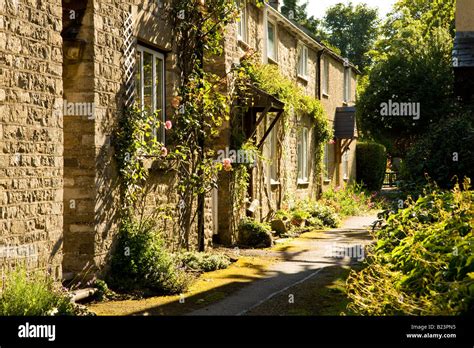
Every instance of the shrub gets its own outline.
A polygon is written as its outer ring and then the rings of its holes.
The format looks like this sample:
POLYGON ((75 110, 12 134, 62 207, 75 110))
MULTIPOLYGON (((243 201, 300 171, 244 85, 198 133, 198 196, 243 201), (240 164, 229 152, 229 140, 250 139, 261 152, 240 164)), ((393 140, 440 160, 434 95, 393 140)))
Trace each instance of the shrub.
POLYGON ((15 270, 8 275, 3 286, 3 290, 0 295, 0 316, 35 316, 58 315, 73 315, 77 314, 75 305, 70 302, 70 298, 65 290, 56 285, 50 277, 37 273, 27 274, 25 269, 20 268, 15 270))
POLYGON ((402 167, 402 179, 408 182, 418 184, 426 184, 426 176, 437 183, 440 187, 447 188, 452 188, 454 184, 452 180, 455 176, 462 181, 464 177, 474 178, 474 150, 472 144, 474 144, 474 122, 472 117, 466 113, 456 117, 449 118, 431 126, 424 137, 419 140, 410 150, 407 155, 402 167), (456 161, 456 153, 458 157, 456 161))
POLYGON ((368 189, 374 191, 380 190, 383 184, 387 163, 387 156, 385 147, 380 144, 372 142, 358 142, 356 149, 356 163, 357 181, 362 184, 368 189))
POLYGON ((463 192, 457 185, 453 191, 441 191, 435 190, 426 194, 415 202, 408 202, 408 207, 389 217, 385 228, 376 233, 377 244, 369 254, 366 268, 360 272, 352 272, 348 280, 349 296, 353 302, 349 307, 356 312, 365 315, 455 315, 474 311, 474 259, 473 254, 474 236, 472 222, 474 218, 473 192, 468 189, 467 180, 463 192))
POLYGON ((227 268, 231 263, 229 257, 223 254, 211 254, 200 252, 186 252, 176 255, 178 261, 182 266, 190 269, 194 271, 209 272, 221 269, 227 268))
POLYGON ((163 294, 174 294, 183 292, 187 289, 191 281, 191 276, 187 274, 184 270, 179 268, 174 257, 166 248, 165 244, 162 238, 151 223, 139 224, 135 222, 129 222, 122 224, 119 233, 118 240, 116 249, 112 259, 109 283, 118 290, 149 290, 163 294))
POLYGON ((271 232, 271 228, 267 224, 261 223, 252 219, 248 218, 243 218, 239 225, 239 243, 242 245, 252 247, 268 247, 272 246, 273 242, 271 232))
POLYGON ((314 202, 310 207, 309 212, 312 218, 316 218, 321 221, 323 225, 328 227, 335 228, 339 226, 341 222, 340 219, 336 213, 331 207, 322 205, 318 202, 314 202))
POLYGON ((376 208, 379 204, 375 201, 376 195, 374 194, 370 195, 364 191, 361 185, 355 184, 353 185, 348 185, 341 189, 340 188, 336 189, 332 188, 324 192, 320 201, 322 205, 331 207, 336 213, 342 217, 354 216, 366 213, 372 209, 376 208))

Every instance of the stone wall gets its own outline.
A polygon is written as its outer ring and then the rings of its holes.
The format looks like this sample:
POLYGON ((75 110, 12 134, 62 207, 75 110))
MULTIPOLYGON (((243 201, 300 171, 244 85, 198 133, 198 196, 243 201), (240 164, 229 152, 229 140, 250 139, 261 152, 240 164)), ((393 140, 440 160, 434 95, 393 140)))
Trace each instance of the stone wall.
POLYGON ((29 268, 48 269, 56 278, 61 276, 63 218, 62 214, 63 176, 63 124, 61 111, 63 87, 62 77, 61 0, 40 1, 26 0, 22 1, 0 0, 0 222, 0 269, 27 260, 29 268))

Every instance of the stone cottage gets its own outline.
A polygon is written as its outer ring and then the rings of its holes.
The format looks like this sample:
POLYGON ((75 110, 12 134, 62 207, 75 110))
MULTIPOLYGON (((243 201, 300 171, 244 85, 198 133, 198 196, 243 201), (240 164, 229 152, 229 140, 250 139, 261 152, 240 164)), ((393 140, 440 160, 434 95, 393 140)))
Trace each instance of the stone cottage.
MULTIPOLYGON (((31 268, 48 269, 57 277, 69 278, 81 272, 98 273, 106 266, 119 223, 120 199, 117 170, 111 138, 127 98, 132 98, 142 106, 165 110, 164 118, 172 112, 170 106, 178 85, 177 55, 170 12, 172 1, 28 0, 0 0, 0 265, 3 271, 25 257, 31 268), (134 79, 134 91, 128 90, 130 79, 134 79)), ((285 202, 317 197, 318 193, 331 185, 338 186, 355 179, 355 128, 354 109, 357 69, 344 59, 318 42, 279 12, 278 4, 261 7, 249 4, 241 14, 241 21, 229 26, 224 42, 224 52, 217 67, 226 71, 250 48, 260 52, 265 63, 278 65, 283 73, 298 83, 309 96, 320 99, 335 130, 335 140, 326 146, 324 173, 315 173, 312 154, 314 143, 311 120, 294 116, 290 123, 295 126, 285 139, 275 140, 279 124, 275 118, 282 106, 278 105, 265 116, 258 133, 267 134, 262 145, 263 154, 268 158, 284 149, 287 157, 263 163, 253 170, 249 194, 256 218, 263 219, 285 202)), ((229 223, 228 184, 224 173, 219 179, 219 186, 206 201, 205 214, 206 245, 210 247, 215 242, 226 244, 235 242, 229 223)), ((148 204, 154 206, 176 203, 172 176, 158 171, 151 174, 148 204)), ((224 124, 216 149, 230 147, 229 124, 224 124)), ((255 110, 254 117, 261 116, 264 110, 255 110)))

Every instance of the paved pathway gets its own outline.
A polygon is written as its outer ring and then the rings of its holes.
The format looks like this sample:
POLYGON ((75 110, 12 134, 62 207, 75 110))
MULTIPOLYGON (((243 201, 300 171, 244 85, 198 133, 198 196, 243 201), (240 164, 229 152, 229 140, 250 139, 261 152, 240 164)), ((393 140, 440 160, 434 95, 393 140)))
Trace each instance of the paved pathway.
POLYGON ((341 228, 329 230, 318 236, 297 239, 292 243, 299 251, 283 251, 285 261, 273 265, 267 272, 264 279, 258 280, 234 294, 205 308, 192 312, 188 315, 228 315, 232 316, 239 315, 244 315, 251 310, 290 288, 317 276, 323 268, 330 266, 349 264, 362 256, 364 246, 370 243, 371 239, 367 230, 372 223, 376 220, 376 216, 365 216, 363 217, 352 217, 346 220, 341 228), (343 255, 349 255, 354 257, 343 257, 343 255))

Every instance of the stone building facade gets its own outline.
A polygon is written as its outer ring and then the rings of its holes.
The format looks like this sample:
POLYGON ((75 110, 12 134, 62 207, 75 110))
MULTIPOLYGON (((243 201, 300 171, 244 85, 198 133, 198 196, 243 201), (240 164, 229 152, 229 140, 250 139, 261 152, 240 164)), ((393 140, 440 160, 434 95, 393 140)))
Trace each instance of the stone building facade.
MULTIPOLYGON (((123 111, 127 75, 125 50, 127 34, 133 38, 137 72, 146 60, 152 62, 153 68, 148 79, 156 81, 151 87, 144 83, 145 71, 137 85, 138 99, 164 109, 166 115, 171 116, 171 100, 177 93, 179 74, 169 1, 109 0, 0 0, 0 266, 3 270, 24 259, 28 260, 28 267, 48 270, 57 277, 69 278, 79 273, 95 274, 103 270, 110 255, 118 227, 120 207, 118 176, 111 139, 118 120, 123 111)), ((237 24, 230 25, 224 41, 224 54, 214 68, 224 74, 250 47, 261 53, 265 63, 277 64, 283 73, 296 81, 307 94, 321 100, 331 122, 335 120, 336 108, 353 105, 355 99, 356 69, 319 43, 269 5, 260 9, 249 3, 246 10, 245 37, 239 36, 237 24), (268 60, 268 20, 273 23, 277 34, 275 44, 278 59, 268 60), (297 76, 300 47, 306 47, 307 59, 305 76, 297 76), (328 89, 322 94, 321 83, 324 66, 329 77, 328 89), (349 73, 350 89, 344 99, 344 73, 349 73)), ((328 145, 328 181, 314 171, 312 152, 314 145, 311 120, 294 116, 290 121, 290 130, 276 151, 286 150, 279 166, 280 183, 268 181, 269 163, 257 167, 253 180, 251 197, 259 201, 256 217, 262 219, 283 204, 306 198, 316 198, 322 188, 353 180, 355 176, 354 152, 355 144, 352 140, 340 140, 328 145), (307 174, 303 180, 298 179, 298 144, 301 128, 307 129, 307 174), (349 142, 350 150, 344 176, 340 150, 349 142)), ((225 173, 220 180, 220 187, 206 201, 205 215, 206 245, 211 247, 214 239, 229 245, 235 241, 228 225, 229 202, 225 173)), ((173 189, 174 177, 159 170, 151 170, 147 206, 175 206, 177 197, 173 189)), ((224 124, 216 149, 229 147, 229 124, 224 124)), ((266 157, 271 157, 273 151, 266 141, 263 152, 266 157)), ((176 232, 169 226, 163 226, 172 240, 176 232)))

